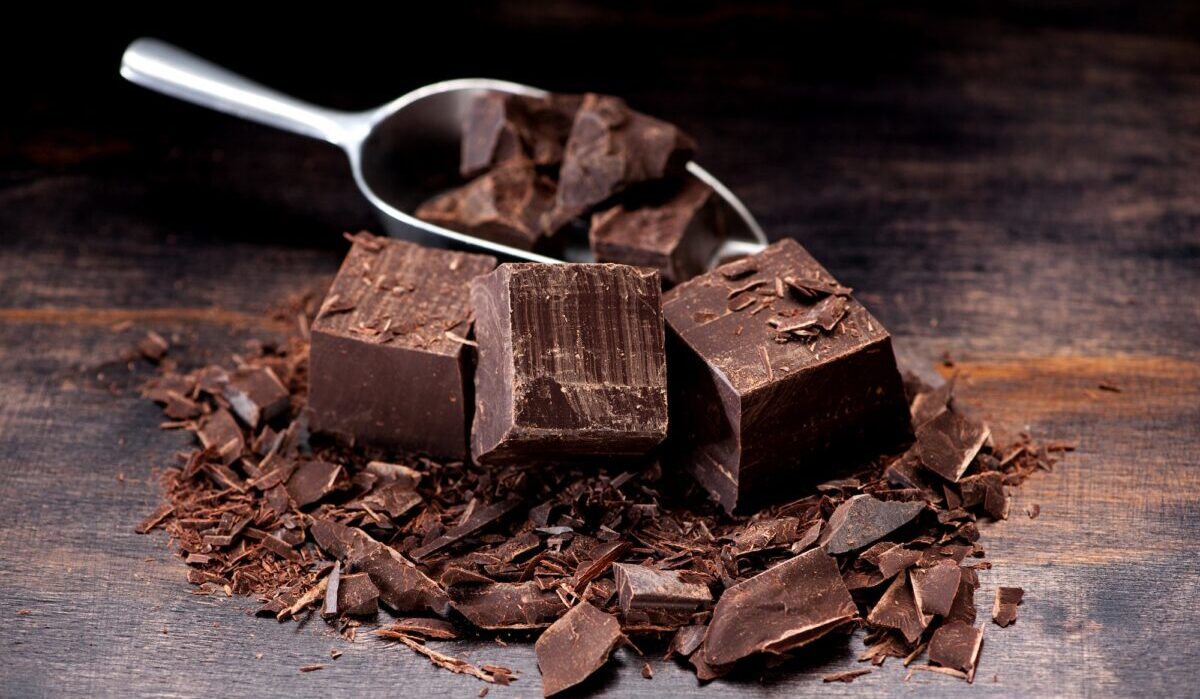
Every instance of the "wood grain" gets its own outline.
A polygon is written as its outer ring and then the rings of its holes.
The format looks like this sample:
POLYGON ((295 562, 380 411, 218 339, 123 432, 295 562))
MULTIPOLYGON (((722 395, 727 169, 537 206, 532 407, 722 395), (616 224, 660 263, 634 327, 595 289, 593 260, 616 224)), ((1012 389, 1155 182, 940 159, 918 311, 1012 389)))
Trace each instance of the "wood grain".
MULTIPOLYGON (((339 32, 329 25, 266 41, 247 28, 219 37, 203 19, 194 27, 148 20, 143 26, 264 79, 343 108, 364 107, 436 78, 489 72, 549 87, 620 92, 635 107, 678 122, 702 143, 701 160, 744 198, 773 236, 796 236, 889 327, 904 355, 937 364, 948 352, 962 380, 962 398, 1000 427, 1079 444, 1056 471, 1031 478, 1016 494, 1010 520, 983 528, 992 569, 982 575, 981 610, 1000 583, 1027 589, 1018 622, 1006 630, 987 624, 976 686, 925 672, 906 682, 892 663, 850 684, 821 684, 823 674, 859 667, 860 639, 824 645, 790 667, 733 677, 700 689, 687 669, 651 658, 654 679, 641 678, 641 659, 626 648, 589 688, 620 696, 1108 696, 1189 694, 1200 657, 1193 598, 1200 585, 1200 470, 1200 129, 1200 33, 1190 4, 1045 8, 1019 2, 978 10, 866 13, 756 5, 734 8, 703 4, 693 16, 652 5, 627 16, 592 5, 554 3, 537 10, 489 6, 428 25, 440 62, 423 46, 378 41, 384 28, 339 32), (601 32, 622 39, 622 55, 590 51, 601 32)), ((267 311, 328 283, 346 246, 339 234, 373 224, 337 151, 167 101, 118 82, 112 67, 127 35, 70 36, 89 59, 71 83, 56 66, 17 80, 30 96, 0 124, 0 619, 0 696, 476 695, 478 682, 435 669, 412 652, 366 638, 353 645, 331 636, 320 621, 282 625, 248 616, 253 600, 196 597, 161 535, 135 536, 133 526, 156 505, 155 473, 187 444, 187 434, 159 430, 160 412, 132 393, 148 369, 115 359, 147 328, 171 338, 173 358, 208 362, 283 328, 267 311), (325 669, 301 675, 299 666, 324 662, 325 669)), ((539 681, 531 645, 485 643, 436 647, 520 670, 521 680, 488 696, 538 696, 539 681)))

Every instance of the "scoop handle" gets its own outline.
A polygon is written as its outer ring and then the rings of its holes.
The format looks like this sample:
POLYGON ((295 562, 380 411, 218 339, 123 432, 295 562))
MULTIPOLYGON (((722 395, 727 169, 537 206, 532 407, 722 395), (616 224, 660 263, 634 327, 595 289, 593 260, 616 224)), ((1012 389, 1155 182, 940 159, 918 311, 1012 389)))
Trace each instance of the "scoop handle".
POLYGON ((284 130, 345 146, 355 138, 359 115, 319 107, 271 89, 163 41, 150 38, 139 38, 131 43, 123 54, 120 72, 129 81, 167 95, 215 110, 284 130))

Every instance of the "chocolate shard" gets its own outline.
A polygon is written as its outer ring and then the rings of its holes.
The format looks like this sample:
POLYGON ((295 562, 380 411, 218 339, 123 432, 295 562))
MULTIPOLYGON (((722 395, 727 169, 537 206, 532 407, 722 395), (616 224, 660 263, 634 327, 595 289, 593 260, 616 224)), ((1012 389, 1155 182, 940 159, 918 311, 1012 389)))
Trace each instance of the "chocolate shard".
POLYGON ((318 546, 340 560, 349 568, 367 574, 378 589, 380 600, 396 612, 405 613, 431 611, 443 617, 449 613, 450 601, 445 592, 413 564, 389 546, 377 541, 360 529, 321 519, 315 519, 309 529, 318 546))
POLYGON ((820 549, 812 549, 727 589, 716 604, 702 650, 704 662, 717 671, 753 654, 761 653, 782 654, 811 642, 855 619, 857 609, 842 579, 835 559, 820 549))
POLYGON ((924 467, 951 482, 958 482, 977 455, 990 434, 988 427, 984 424, 951 411, 946 411, 917 428, 917 449, 924 467))
POLYGON ((604 665, 623 638, 618 620, 613 616, 603 612, 586 602, 580 602, 541 634, 535 644, 538 666, 542 676, 543 695, 548 697, 581 683, 604 665))
POLYGON ((996 472, 988 472, 964 477, 958 482, 964 507, 974 507, 982 505, 983 509, 995 520, 1007 519, 1008 509, 1008 499, 1003 486, 1003 476, 996 472))
POLYGON ((398 518, 423 502, 423 498, 409 484, 402 482, 391 482, 374 488, 369 494, 346 505, 347 509, 362 509, 367 508, 377 512, 382 512, 393 518, 398 518))
POLYGON ((512 496, 504 500, 484 507, 477 510, 464 522, 451 528, 431 542, 411 552, 413 558, 419 561, 477 532, 496 521, 520 505, 522 501, 520 497, 512 496))
POLYGON ((977 613, 975 601, 975 591, 978 586, 978 579, 973 570, 964 568, 960 569, 961 575, 957 591, 950 610, 944 617, 944 623, 949 623, 957 620, 973 625, 976 619, 977 613))
POLYGON ((924 424, 950 410, 953 404, 953 394, 957 378, 953 376, 936 388, 919 392, 912 398, 911 409, 913 425, 919 427, 924 424))
POLYGON ((449 640, 459 638, 458 630, 448 621, 436 618, 414 617, 399 618, 389 626, 387 630, 392 632, 419 636, 425 638, 443 640, 449 640))
POLYGON ((678 628, 669 645, 666 657, 668 659, 673 656, 688 658, 702 645, 707 631, 707 625, 689 625, 678 628))
POLYGON ((374 616, 378 611, 378 604, 380 597, 380 591, 372 581, 367 573, 354 573, 341 576, 336 596, 336 614, 352 616, 374 616))
POLYGON ((992 616, 994 623, 1002 627, 1007 627, 1017 620, 1017 608, 1021 603, 1024 592, 1022 588, 1001 586, 997 588, 993 607, 992 616))
POLYGON ((486 630, 516 630, 545 628, 566 612, 566 607, 560 597, 551 590, 543 590, 533 581, 521 583, 499 583, 473 588, 452 589, 454 597, 453 607, 476 627, 486 630))
POLYGON ((867 494, 860 494, 840 504, 829 518, 825 546, 831 554, 842 554, 870 545, 910 522, 926 508, 924 502, 884 501, 867 494))
POLYGON ((415 215, 422 220, 466 234, 525 250, 531 250, 539 244, 547 232, 544 225, 553 208, 555 192, 553 181, 538 172, 532 162, 519 158, 506 162, 459 187, 436 196, 418 206, 415 215))
POLYGON ((687 178, 674 194, 664 202, 653 201, 639 206, 623 203, 593 215, 589 232, 589 243, 596 260, 602 262, 612 262, 657 269, 667 284, 678 284, 706 270, 710 259, 725 236, 723 221, 715 192, 707 185, 694 178, 687 178))
POLYGON ((235 416, 250 428, 257 428, 260 423, 271 420, 286 411, 290 404, 290 394, 278 377, 269 367, 260 367, 239 370, 233 373, 223 390, 223 394, 235 416))
POLYGON ((493 257, 428 248, 405 242, 359 234, 325 298, 352 302, 352 309, 339 313, 322 312, 312 324, 309 372, 309 401, 314 429, 337 434, 359 443, 424 452, 447 458, 464 458, 467 454, 467 430, 471 395, 469 355, 463 341, 472 332, 468 282, 477 275, 488 272, 497 264, 493 257))
POLYGON ((565 145, 582 99, 581 95, 551 94, 541 98, 497 92, 490 92, 482 95, 471 104, 464 119, 460 170, 463 177, 472 177, 496 165, 514 159, 527 158, 537 166, 558 166, 561 162, 565 145))
POLYGON ((612 567, 618 591, 620 608, 624 613, 636 609, 678 611, 691 612, 711 602, 713 596, 706 585, 683 581, 678 571, 659 570, 640 565, 615 563, 612 567))
POLYGON ((792 293, 776 294, 774 280, 794 276, 833 279, 800 245, 791 239, 777 242, 761 252, 685 282, 664 294, 663 310, 669 330, 671 361, 671 441, 682 462, 728 511, 782 496, 822 477, 820 466, 833 462, 846 464, 876 456, 880 451, 912 439, 909 410, 887 330, 852 298, 832 331, 805 338, 781 334, 767 321, 783 324, 811 307, 792 293), (754 302, 743 310, 729 310, 729 294, 754 302))
POLYGON ((894 545, 879 554, 877 561, 877 566, 884 579, 890 579, 899 573, 918 563, 922 558, 923 554, 921 550, 902 545, 894 545))
POLYGON ((586 212, 594 206, 639 183, 681 175, 696 149, 695 142, 675 126, 632 110, 619 98, 588 93, 584 98, 576 114, 567 144, 560 173, 555 218, 562 222, 586 212))
POLYGON ((305 460, 299 462, 286 483, 288 493, 299 508, 318 502, 338 488, 338 481, 344 477, 344 470, 340 465, 321 461, 305 460))
POLYGON ((867 622, 874 626, 894 629, 900 632, 909 644, 916 643, 933 618, 919 609, 909 583, 908 574, 902 574, 896 577, 868 615, 867 622))
POLYGON ((938 665, 958 670, 967 674, 969 679, 974 674, 983 640, 983 630, 959 620, 944 624, 935 630, 930 640, 928 650, 930 660, 938 665))
POLYGON ((206 417, 201 423, 196 433, 202 445, 207 449, 213 449, 219 454, 221 463, 227 465, 232 463, 242 456, 245 450, 245 443, 243 433, 233 417, 227 410, 221 408, 206 417))
POLYGON ((472 453, 477 462, 493 463, 642 455, 665 438, 667 426, 666 369, 658 274, 615 264, 529 264, 505 264, 473 283, 471 296, 476 315, 479 361, 476 377, 476 414, 472 432, 472 453))
POLYGON ((919 608, 924 614, 944 616, 949 615, 958 592, 961 575, 961 570, 958 564, 952 560, 944 560, 928 568, 915 569, 910 573, 915 599, 919 608))

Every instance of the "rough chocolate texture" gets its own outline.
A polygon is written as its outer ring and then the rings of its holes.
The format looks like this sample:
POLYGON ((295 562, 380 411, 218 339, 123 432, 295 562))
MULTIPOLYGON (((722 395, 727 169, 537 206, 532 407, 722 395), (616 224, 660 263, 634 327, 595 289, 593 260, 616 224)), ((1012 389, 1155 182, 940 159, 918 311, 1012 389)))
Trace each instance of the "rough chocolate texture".
POLYGON ((910 414, 888 333, 866 309, 849 297, 824 292, 847 292, 794 240, 782 240, 755 256, 725 265, 679 285, 665 294, 663 309, 671 337, 672 437, 677 452, 709 491, 728 510, 769 497, 782 497, 790 487, 825 475, 820 467, 834 460, 843 463, 911 439, 910 414), (828 314, 810 318, 812 310, 828 299, 842 299, 828 314))
POLYGON ((469 377, 469 355, 462 341, 472 332, 468 282, 495 267, 496 260, 489 256, 426 248, 401 241, 360 235, 350 250, 312 326, 309 403, 314 428, 378 446, 415 450, 449 458, 464 458, 467 453, 467 429, 472 392, 469 377))
POLYGON ((667 425, 666 368, 658 273, 620 265, 602 264, 583 265, 505 264, 472 284, 471 299, 475 313, 479 360, 476 376, 476 413, 472 431, 472 455, 482 463, 642 455, 665 438, 667 425))
POLYGON ((554 207, 555 187, 553 181, 538 173, 532 161, 517 157, 501 164, 464 185, 438 195, 420 205, 414 214, 422 220, 463 233, 522 249, 531 250, 540 243, 546 233, 545 220, 554 207))
POLYGON ((581 95, 553 94, 541 98, 490 91, 473 102, 464 120, 461 150, 461 174, 465 177, 472 177, 493 166, 517 158, 526 158, 538 166, 554 167, 561 163, 564 147, 582 99, 581 95))
POLYGON ((678 187, 672 188, 671 196, 664 201, 619 204, 593 215, 589 232, 589 243, 597 261, 618 263, 655 268, 669 284, 677 284, 703 272, 716 249, 724 238, 724 226, 720 209, 716 204, 716 195, 710 187, 695 178, 686 178, 678 187))
POLYGON ((560 171, 556 218, 563 221, 582 214, 616 194, 638 183, 680 175, 696 149, 695 142, 675 126, 633 110, 619 98, 588 93, 584 98, 575 117, 560 171))

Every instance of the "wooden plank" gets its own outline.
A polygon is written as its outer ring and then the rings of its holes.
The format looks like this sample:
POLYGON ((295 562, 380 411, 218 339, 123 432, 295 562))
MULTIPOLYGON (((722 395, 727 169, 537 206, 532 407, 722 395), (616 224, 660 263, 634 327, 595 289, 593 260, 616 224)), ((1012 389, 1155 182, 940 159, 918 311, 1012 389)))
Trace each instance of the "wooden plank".
MULTIPOLYGON (((772 234, 796 236, 878 313, 908 355, 935 361, 948 351, 961 374, 963 398, 996 423, 1080 444, 1056 472, 1033 477, 1016 495, 1010 521, 984 527, 984 541, 996 569, 982 574, 981 618, 996 584, 1018 584, 1028 590, 1017 624, 1005 630, 986 623, 982 663, 972 694, 999 696, 1186 694, 1200 649, 1190 638, 1200 618, 1185 602, 1198 585, 1200 370, 1200 134, 1200 46, 1168 9, 1115 24, 1093 12, 1037 13, 1029 19, 907 12, 872 18, 780 9, 770 16, 706 14, 676 37, 669 18, 646 12, 633 22, 593 7, 590 23, 629 38, 630 54, 607 62, 584 57, 568 76, 521 53, 500 52, 495 70, 552 87, 609 89, 627 95, 635 106, 679 121, 703 142, 702 161, 746 199, 772 234), (633 70, 638 60, 679 70, 633 70), (1036 521, 1022 514, 1034 502, 1042 509, 1036 521)), ((337 150, 188 109, 117 83, 108 64, 96 93, 125 105, 99 116, 50 99, 45 117, 0 129, 0 512, 0 695, 304 694, 474 694, 477 682, 438 670, 410 652, 368 639, 348 645, 318 621, 283 625, 248 617, 253 600, 196 597, 160 535, 138 537, 131 529, 155 505, 154 474, 189 437, 157 429, 160 412, 131 393, 146 370, 114 360, 139 333, 151 327, 173 339, 173 358, 208 362, 282 326, 266 314, 291 296, 319 292, 341 259, 341 231, 371 224, 337 150), (84 148, 63 137, 63 128, 83 131, 84 148), (326 669, 300 675, 299 666, 319 662, 326 669)), ((854 668, 861 641, 829 644, 789 667, 740 675, 699 689, 687 669, 652 659, 654 680, 641 679, 639 658, 626 649, 596 687, 618 696, 890 696, 903 691, 943 697, 966 693, 958 680, 922 673, 907 683, 893 662, 850 685, 821 685, 822 674, 854 668)), ((536 696, 540 684, 530 645, 481 643, 438 646, 516 668, 523 679, 489 696, 536 696)), ((413 60, 408 73, 351 81, 352 92, 313 77, 315 93, 365 102, 447 74, 413 60)), ((589 36, 550 17, 502 13, 472 20, 572 51, 589 36)), ((273 70, 253 53, 243 53, 243 69, 273 70)), ((398 64, 412 48, 390 46, 385 54, 398 64)), ((449 66, 480 72, 469 56, 449 66)))

